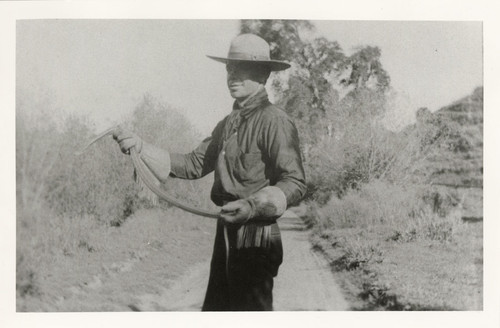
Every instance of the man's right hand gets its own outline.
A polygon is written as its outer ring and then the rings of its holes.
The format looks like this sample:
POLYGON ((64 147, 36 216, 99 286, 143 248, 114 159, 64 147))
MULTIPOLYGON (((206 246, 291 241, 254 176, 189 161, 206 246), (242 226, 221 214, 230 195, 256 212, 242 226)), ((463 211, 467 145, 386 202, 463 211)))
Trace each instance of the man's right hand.
POLYGON ((130 154, 130 149, 134 146, 138 154, 142 149, 143 143, 142 139, 135 134, 119 126, 113 133, 113 137, 119 145, 121 150, 124 154, 130 154))
POLYGON ((224 224, 229 225, 240 225, 245 223, 251 218, 254 211, 253 206, 252 208, 252 203, 245 199, 242 199, 234 201, 228 203, 221 208, 220 216, 223 220, 224 224))

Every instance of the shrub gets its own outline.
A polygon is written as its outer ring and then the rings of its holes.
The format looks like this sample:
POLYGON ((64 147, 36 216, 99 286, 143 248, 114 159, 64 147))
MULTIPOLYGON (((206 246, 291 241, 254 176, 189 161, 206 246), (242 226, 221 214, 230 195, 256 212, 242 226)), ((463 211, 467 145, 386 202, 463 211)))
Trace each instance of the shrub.
MULTIPOLYGON (((136 108, 131 119, 131 126, 144 140, 160 148, 165 149, 171 152, 182 153, 187 153, 193 150, 198 144, 202 138, 195 130, 191 123, 187 119, 172 108, 149 95, 145 95, 142 101, 136 108)), ((195 181, 177 179, 171 178, 164 187, 176 198, 194 206, 205 209, 215 208, 209 197, 213 175, 211 174, 205 178, 195 181)), ((163 206, 170 206, 163 202, 163 206)))
MULTIPOLYGON (((29 113, 21 106, 17 109, 16 126, 16 165, 18 206, 23 209, 43 203, 56 215, 73 217, 90 216, 107 225, 120 226, 126 218, 140 207, 152 205, 147 201, 139 197, 140 187, 133 182, 133 166, 129 158, 121 153, 115 142, 109 137, 93 145, 82 155, 76 156, 75 151, 79 150, 93 137, 88 120, 83 117, 71 116, 57 122, 55 118, 46 113, 39 115, 29 113)), ((170 150, 188 152, 194 147, 198 138, 193 128, 183 116, 149 96, 145 96, 143 102, 139 104, 128 125, 147 141, 170 150)), ((192 205, 205 208, 210 206, 209 193, 210 182, 208 178, 200 182, 177 181, 173 179, 167 186, 177 198, 182 198, 192 205)), ((170 207, 167 203, 162 207, 170 207)))
POLYGON ((123 157, 111 140, 98 144, 83 155, 79 156, 75 155, 75 151, 83 147, 84 141, 89 140, 90 132, 84 118, 70 117, 66 119, 62 128, 58 128, 52 119, 46 116, 41 119, 35 120, 28 118, 24 112, 20 111, 17 116, 16 162, 18 206, 22 208, 30 208, 41 203, 46 203, 48 208, 56 215, 67 216, 92 216, 104 223, 122 219, 128 205, 126 201, 138 193, 132 179, 124 179, 123 176, 132 176, 132 164, 123 157))
POLYGON ((427 186, 411 186, 407 187, 376 180, 357 190, 350 190, 341 198, 335 196, 323 207, 319 211, 319 218, 316 226, 321 230, 332 229, 358 228, 363 229, 377 229, 377 227, 384 227, 382 231, 389 229, 394 233, 388 237, 389 240, 406 242, 418 239, 436 240, 445 242, 452 240, 455 233, 462 229, 460 202, 446 201, 435 203, 429 203, 429 196, 439 194, 442 199, 450 198, 457 200, 453 196, 444 194, 434 188, 427 186))

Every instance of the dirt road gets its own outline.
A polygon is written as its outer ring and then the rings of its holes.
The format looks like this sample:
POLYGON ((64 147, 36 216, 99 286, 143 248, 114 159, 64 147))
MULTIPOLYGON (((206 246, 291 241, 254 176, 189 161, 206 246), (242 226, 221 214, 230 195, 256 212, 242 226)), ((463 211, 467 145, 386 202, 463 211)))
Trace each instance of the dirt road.
MULTIPOLYGON (((312 250, 304 224, 296 215, 288 211, 286 216, 281 218, 279 222, 282 232, 285 255, 279 274, 275 281, 274 296, 274 307, 276 311, 339 310, 348 310, 348 305, 343 297, 327 262, 321 255, 312 250)), ((200 311, 206 287, 209 270, 209 262, 203 262, 192 267, 179 279, 168 288, 154 294, 137 295, 138 303, 130 305, 130 309, 144 311, 200 311)))
MULTIPOLYGON (((96 240, 101 242, 101 247, 96 250, 78 247, 78 252, 54 258, 52 262, 40 266, 36 272, 35 286, 38 294, 16 300, 18 311, 50 312, 111 311, 200 311, 209 275, 209 265, 216 222, 197 217, 189 217, 179 211, 172 211, 169 216, 158 210, 144 210, 129 218, 123 227, 108 230, 105 238, 97 236, 96 240)), ((284 253, 284 261, 275 280, 274 297, 274 306, 277 311, 298 310, 344 310, 348 308, 328 265, 321 255, 314 252, 308 240, 308 234, 301 220, 295 214, 291 213, 278 221, 282 230, 284 253)), ((87 240, 92 245, 94 240, 87 240)))

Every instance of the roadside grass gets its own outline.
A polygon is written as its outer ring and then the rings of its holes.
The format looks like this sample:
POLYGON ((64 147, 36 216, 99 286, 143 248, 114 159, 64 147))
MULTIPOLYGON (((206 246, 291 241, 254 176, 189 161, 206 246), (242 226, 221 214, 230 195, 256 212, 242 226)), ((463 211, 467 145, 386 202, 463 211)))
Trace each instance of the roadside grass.
POLYGON ((23 209, 17 213, 16 264, 16 285, 18 306, 25 298, 40 298, 45 292, 43 285, 43 280, 46 273, 51 270, 57 270, 57 263, 65 259, 87 253, 93 253, 102 249, 106 239, 105 226, 98 223, 94 218, 87 216, 71 218, 55 215, 47 207, 39 206, 34 208, 23 209))
POLYGON ((313 246, 323 252, 329 259, 333 269, 339 277, 352 305, 352 310, 482 310, 482 221, 472 223, 463 221, 463 199, 454 191, 445 191, 423 186, 407 188, 380 181, 376 181, 357 191, 353 190, 341 199, 333 198, 322 208, 310 204, 311 213, 317 212, 312 237, 313 246))
POLYGON ((129 311, 128 304, 134 301, 135 295, 150 293, 154 294, 167 287, 171 281, 183 273, 189 266, 209 259, 215 230, 214 221, 188 214, 176 209, 143 209, 134 214, 119 228, 98 223, 91 219, 73 219, 45 216, 18 216, 18 223, 24 226, 18 234, 17 293, 17 311, 129 311))

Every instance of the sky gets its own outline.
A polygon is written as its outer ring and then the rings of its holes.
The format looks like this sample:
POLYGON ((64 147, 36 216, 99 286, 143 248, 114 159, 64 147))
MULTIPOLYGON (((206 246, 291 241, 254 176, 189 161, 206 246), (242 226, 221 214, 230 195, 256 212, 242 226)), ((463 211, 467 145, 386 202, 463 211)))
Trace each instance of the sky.
MULTIPOLYGON (((210 60, 206 55, 226 55, 231 40, 238 32, 239 20, 21 20, 17 22, 16 69, 16 88, 28 100, 48 99, 52 107, 68 112, 88 115, 95 123, 96 129, 103 129, 127 118, 146 93, 180 110, 202 134, 207 134, 231 109, 232 101, 225 86, 225 69, 223 64, 210 60)), ((378 46, 382 52, 381 62, 391 77, 392 87, 401 95, 397 116, 406 122, 411 120, 416 109, 423 106, 435 110, 471 93, 476 86, 483 85, 482 41, 482 22, 378 21, 324 21, 312 21, 316 28, 312 37, 323 36, 335 41, 348 53, 359 46, 371 45, 378 46)))

